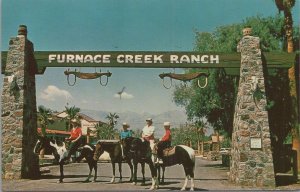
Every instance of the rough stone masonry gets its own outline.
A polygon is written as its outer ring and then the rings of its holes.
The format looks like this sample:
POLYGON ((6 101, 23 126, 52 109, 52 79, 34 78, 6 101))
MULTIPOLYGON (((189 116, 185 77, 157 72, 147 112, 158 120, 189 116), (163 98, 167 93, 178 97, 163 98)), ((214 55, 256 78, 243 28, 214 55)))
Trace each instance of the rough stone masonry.
POLYGON ((269 127, 268 117, 268 113, 265 108, 267 104, 265 93, 265 84, 264 80, 260 46, 260 39, 249 35, 251 29, 247 28, 243 30, 244 36, 239 43, 238 50, 241 54, 240 80, 239 83, 237 99, 235 107, 234 120, 233 126, 231 158, 229 180, 241 186, 264 187, 275 187, 275 180, 269 127))
POLYGON ((2 67, 2 72, 4 75, 3 81, 2 102, 2 113, 1 117, 2 125, 2 178, 8 179, 31 178, 35 178, 39 177, 39 171, 38 156, 33 153, 33 149, 37 138, 37 124, 36 101, 35 81, 36 63, 33 54, 33 45, 27 38, 27 30, 26 26, 21 25, 18 32, 18 36, 10 39, 9 44, 9 50, 7 56, 6 66, 2 67))

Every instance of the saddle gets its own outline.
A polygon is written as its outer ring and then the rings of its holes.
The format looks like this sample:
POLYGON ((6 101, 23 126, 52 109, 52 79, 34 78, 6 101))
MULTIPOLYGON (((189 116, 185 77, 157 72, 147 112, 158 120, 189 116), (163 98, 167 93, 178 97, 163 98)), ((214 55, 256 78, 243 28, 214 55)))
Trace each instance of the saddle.
POLYGON ((174 155, 175 153, 175 146, 173 146, 168 148, 167 148, 163 150, 163 155, 164 157, 168 157, 174 155))

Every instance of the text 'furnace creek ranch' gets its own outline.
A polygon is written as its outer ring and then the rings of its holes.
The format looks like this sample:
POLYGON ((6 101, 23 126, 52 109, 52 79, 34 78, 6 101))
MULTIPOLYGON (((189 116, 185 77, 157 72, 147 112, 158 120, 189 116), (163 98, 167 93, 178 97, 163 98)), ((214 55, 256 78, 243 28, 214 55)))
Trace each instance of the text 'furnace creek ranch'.
POLYGON ((197 63, 202 64, 200 63, 208 64, 206 63, 215 64, 219 64, 219 55, 162 55, 150 54, 144 55, 140 54, 136 55, 132 54, 120 54, 116 55, 104 54, 94 54, 96 55, 88 54, 49 54, 48 59, 49 64, 53 62, 60 63, 110 63, 114 62, 121 63, 197 63))

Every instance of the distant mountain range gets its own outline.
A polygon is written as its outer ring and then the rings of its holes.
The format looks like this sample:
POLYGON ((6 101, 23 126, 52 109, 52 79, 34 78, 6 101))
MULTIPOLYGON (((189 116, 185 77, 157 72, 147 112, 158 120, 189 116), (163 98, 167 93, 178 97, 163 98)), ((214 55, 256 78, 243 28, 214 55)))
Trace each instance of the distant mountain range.
MULTIPOLYGON (((184 111, 180 111, 174 110, 155 115, 148 113, 138 113, 130 111, 117 113, 120 117, 117 121, 117 129, 121 129, 123 121, 124 122, 126 122, 130 124, 130 128, 133 130, 141 129, 145 126, 146 122, 144 121, 148 118, 153 118, 153 123, 156 128, 156 136, 160 136, 164 134, 163 124, 166 120, 167 121, 171 122, 171 127, 178 127, 182 124, 186 123, 187 119, 186 115, 184 111)), ((95 119, 103 122, 107 122, 106 116, 110 113, 106 111, 82 109, 81 110, 80 112, 85 114, 95 119)))

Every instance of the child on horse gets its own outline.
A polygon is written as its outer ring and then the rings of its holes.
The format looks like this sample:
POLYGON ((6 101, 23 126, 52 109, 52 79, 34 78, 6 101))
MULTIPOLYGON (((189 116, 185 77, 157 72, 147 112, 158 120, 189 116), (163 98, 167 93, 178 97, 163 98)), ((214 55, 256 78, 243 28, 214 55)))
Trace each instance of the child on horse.
POLYGON ((125 122, 123 124, 123 130, 121 130, 120 134, 120 138, 121 140, 129 137, 132 137, 132 131, 127 129, 131 126, 125 122))
POLYGON ((157 145, 157 152, 158 162, 161 163, 162 163, 161 160, 163 156, 163 150, 167 148, 171 147, 171 135, 170 124, 171 126, 170 122, 164 122, 164 126, 165 132, 164 136, 161 138, 157 145))
MULTIPOLYGON (((127 129, 131 126, 127 123, 125 121, 123 124, 123 130, 121 130, 120 135, 120 139, 122 144, 123 144, 124 139, 131 137, 132 137, 132 131, 127 129)), ((123 145, 121 145, 122 147, 122 158, 125 159, 126 159, 126 152, 125 154, 123 145)))

